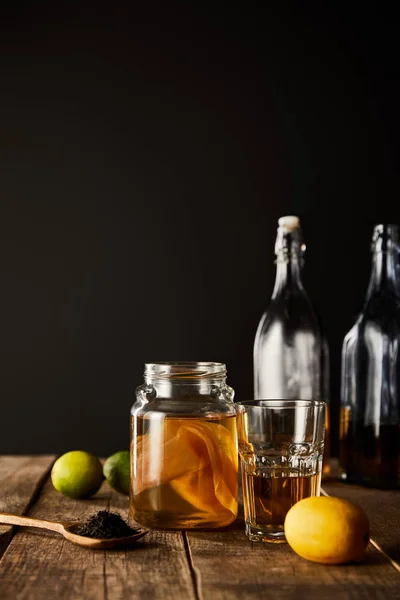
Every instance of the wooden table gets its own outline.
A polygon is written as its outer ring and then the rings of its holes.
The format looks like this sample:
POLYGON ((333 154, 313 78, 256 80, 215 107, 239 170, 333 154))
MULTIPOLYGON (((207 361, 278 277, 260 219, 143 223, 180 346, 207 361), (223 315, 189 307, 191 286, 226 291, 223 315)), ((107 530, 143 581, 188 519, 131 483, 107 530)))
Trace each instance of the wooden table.
MULTIPOLYGON (((57 600, 61 599, 108 600, 145 598, 154 599, 193 600, 270 599, 313 600, 400 599, 400 492, 369 490, 337 483, 325 484, 327 493, 356 501, 366 509, 371 522, 372 543, 368 546, 363 563, 338 566, 327 566, 311 563, 299 557, 286 545, 254 544, 246 539, 240 519, 227 531, 211 532, 172 532, 152 531, 130 550, 92 551, 75 546, 54 533, 34 529, 0 526, 0 600, 57 600)), ((127 498, 110 490, 107 484, 90 500, 71 500, 56 492, 49 479, 49 471, 54 460, 53 456, 0 456, 0 511, 58 520, 85 519, 98 510, 108 507, 127 518, 127 498)))

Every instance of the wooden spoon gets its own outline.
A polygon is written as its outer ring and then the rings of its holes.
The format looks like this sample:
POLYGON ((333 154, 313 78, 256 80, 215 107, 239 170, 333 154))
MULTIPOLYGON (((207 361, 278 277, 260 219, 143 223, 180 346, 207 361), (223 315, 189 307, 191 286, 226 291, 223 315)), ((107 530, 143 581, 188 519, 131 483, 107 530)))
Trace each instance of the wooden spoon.
POLYGON ((57 522, 32 518, 12 514, 0 513, 0 523, 22 526, 35 527, 54 531, 62 535, 69 541, 84 547, 94 549, 108 549, 133 545, 137 540, 147 534, 147 530, 136 533, 127 537, 111 538, 92 538, 79 535, 74 532, 81 523, 75 523, 57 522))

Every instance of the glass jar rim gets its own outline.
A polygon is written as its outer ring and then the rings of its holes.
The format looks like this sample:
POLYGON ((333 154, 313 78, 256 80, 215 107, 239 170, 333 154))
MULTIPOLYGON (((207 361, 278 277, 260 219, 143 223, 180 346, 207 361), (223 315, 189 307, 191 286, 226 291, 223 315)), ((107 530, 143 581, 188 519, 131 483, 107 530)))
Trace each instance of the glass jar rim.
POLYGON ((267 409, 284 409, 305 408, 309 408, 313 407, 318 408, 326 406, 326 402, 319 400, 286 399, 261 399, 257 400, 253 400, 237 401, 236 404, 241 406, 254 408, 267 409))
POLYGON ((145 363, 144 378, 171 379, 199 379, 221 377, 226 377, 227 370, 225 364, 220 362, 192 361, 156 361, 158 362, 145 363))

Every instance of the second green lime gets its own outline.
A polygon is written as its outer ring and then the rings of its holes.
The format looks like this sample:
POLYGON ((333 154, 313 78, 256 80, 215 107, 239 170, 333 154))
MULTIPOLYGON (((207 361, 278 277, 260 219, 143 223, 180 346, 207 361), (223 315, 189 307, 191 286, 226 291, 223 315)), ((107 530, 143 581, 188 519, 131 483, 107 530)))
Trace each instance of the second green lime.
POLYGON ((115 490, 122 494, 129 495, 130 477, 130 453, 127 449, 123 451, 119 451, 108 457, 103 466, 103 473, 109 485, 115 490))

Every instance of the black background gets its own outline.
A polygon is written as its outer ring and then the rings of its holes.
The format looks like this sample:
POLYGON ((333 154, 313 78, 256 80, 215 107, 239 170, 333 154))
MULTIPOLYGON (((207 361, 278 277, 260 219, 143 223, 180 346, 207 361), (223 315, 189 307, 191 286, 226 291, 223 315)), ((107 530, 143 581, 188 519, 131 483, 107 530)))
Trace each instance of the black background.
POLYGON ((227 362, 229 380, 239 400, 252 395, 252 349, 256 327, 272 290, 275 274, 273 248, 279 215, 299 214, 307 243, 306 287, 322 319, 330 343, 335 431, 337 427, 341 342, 362 305, 370 269, 369 241, 376 222, 400 222, 398 179, 399 90, 398 83, 398 23, 388 3, 273 3, 263 10, 260 3, 241 3, 240 7, 157 4, 58 2, 52 4, 38 3, 11 5, 0 19, 0 238, 1 294, 0 363, 1 453, 58 452, 81 448, 105 455, 128 446, 130 408, 135 387, 142 382, 143 362, 158 360, 213 360, 227 362))

